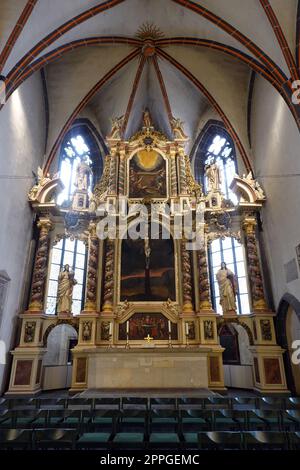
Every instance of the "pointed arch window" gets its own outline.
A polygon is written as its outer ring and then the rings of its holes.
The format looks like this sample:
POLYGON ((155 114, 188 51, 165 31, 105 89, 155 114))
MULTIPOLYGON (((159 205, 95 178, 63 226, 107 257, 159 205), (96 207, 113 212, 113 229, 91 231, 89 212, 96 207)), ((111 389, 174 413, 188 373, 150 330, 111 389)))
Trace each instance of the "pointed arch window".
POLYGON ((210 275, 211 279, 212 302, 216 311, 221 314, 222 310, 220 303, 220 296, 218 283, 216 277, 216 275, 221 266, 221 262, 225 262, 227 266, 236 276, 238 280, 238 291, 236 299, 238 314, 249 314, 250 312, 249 294, 245 255, 243 246, 236 240, 231 237, 227 237, 223 239, 219 238, 211 243, 209 250, 210 275))
POLYGON ((102 157, 98 143, 94 133, 92 133, 87 125, 75 125, 67 134, 62 144, 59 161, 59 170, 60 178, 64 185, 64 190, 58 195, 57 204, 62 205, 69 206, 75 189, 76 171, 79 164, 84 161, 91 167, 92 171, 89 183, 89 191, 92 191, 94 185, 99 179, 102 173, 103 168, 102 157))
POLYGON ((48 287, 46 305, 46 314, 52 315, 56 314, 57 304, 58 276, 64 265, 68 264, 74 273, 77 284, 73 287, 72 306, 72 313, 76 315, 80 313, 84 306, 84 299, 86 278, 87 250, 85 244, 81 241, 64 238, 52 248, 50 269, 48 283, 48 287))
POLYGON ((202 183, 204 190, 207 190, 207 182, 205 176, 205 166, 209 164, 216 163, 220 169, 222 182, 221 190, 225 197, 231 200, 235 205, 237 202, 237 197, 229 188, 235 174, 238 170, 236 158, 236 153, 234 144, 230 136, 224 127, 218 123, 212 123, 208 123, 206 130, 204 130, 201 140, 198 146, 195 158, 195 176, 198 181, 202 183))

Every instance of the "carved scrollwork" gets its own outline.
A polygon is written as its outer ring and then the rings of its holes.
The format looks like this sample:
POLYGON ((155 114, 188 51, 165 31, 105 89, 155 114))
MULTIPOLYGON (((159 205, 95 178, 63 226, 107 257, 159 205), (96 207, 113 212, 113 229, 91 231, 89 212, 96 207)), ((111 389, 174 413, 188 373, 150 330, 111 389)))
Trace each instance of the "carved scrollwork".
POLYGON ((170 313, 176 317, 178 317, 180 312, 179 306, 175 303, 169 298, 166 302, 163 303, 163 307, 167 310, 171 312, 170 313))

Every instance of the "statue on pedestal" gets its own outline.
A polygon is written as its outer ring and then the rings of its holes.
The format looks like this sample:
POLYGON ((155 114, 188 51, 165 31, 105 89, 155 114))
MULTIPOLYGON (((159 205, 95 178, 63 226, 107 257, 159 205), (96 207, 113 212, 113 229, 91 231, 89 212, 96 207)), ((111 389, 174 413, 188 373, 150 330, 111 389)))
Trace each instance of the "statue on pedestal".
POLYGON ((148 109, 146 109, 143 114, 143 126, 147 128, 149 128, 153 126, 153 125, 150 113, 148 109))
POLYGON ((205 167, 205 175, 207 178, 207 188, 208 192, 215 192, 215 191, 219 192, 220 190, 222 181, 221 174, 219 166, 215 163, 211 163, 213 164, 207 164, 205 167))
POLYGON ((217 272, 216 277, 218 282, 220 294, 220 305, 222 306, 223 314, 230 313, 236 313, 236 299, 235 299, 238 289, 238 285, 237 278, 233 272, 227 268, 226 263, 222 261, 221 265, 221 269, 217 272))
POLYGON ((80 191, 87 191, 89 187, 89 184, 90 176, 92 173, 91 167, 87 164, 86 160, 82 160, 77 167, 76 172, 76 176, 75 187, 80 191))
POLYGON ((72 301, 73 287, 78 283, 74 277, 74 272, 70 269, 70 265, 66 264, 63 269, 60 273, 58 279, 57 307, 57 313, 71 313, 72 307, 72 301))

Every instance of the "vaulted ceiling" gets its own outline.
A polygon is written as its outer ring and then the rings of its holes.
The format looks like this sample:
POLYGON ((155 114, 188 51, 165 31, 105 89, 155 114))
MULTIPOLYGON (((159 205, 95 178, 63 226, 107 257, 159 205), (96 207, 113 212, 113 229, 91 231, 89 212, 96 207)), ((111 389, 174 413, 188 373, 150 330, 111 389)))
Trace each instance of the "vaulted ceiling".
POLYGON ((232 136, 247 167, 251 167, 251 152, 247 128, 250 77, 253 71, 262 75, 282 95, 298 123, 300 116, 291 99, 293 81, 299 78, 299 59, 298 0, 106 0, 0 0, 0 72, 5 78, 9 97, 31 74, 43 69, 45 73, 49 105, 49 129, 47 146, 48 168, 55 155, 65 132, 76 118, 83 115, 93 116, 103 136, 109 134, 112 117, 125 116, 124 137, 128 138, 139 128, 143 109, 148 108, 157 127, 171 137, 170 121, 173 116, 184 121, 186 134, 190 137, 189 151, 198 133, 201 121, 208 111, 222 120, 232 136))

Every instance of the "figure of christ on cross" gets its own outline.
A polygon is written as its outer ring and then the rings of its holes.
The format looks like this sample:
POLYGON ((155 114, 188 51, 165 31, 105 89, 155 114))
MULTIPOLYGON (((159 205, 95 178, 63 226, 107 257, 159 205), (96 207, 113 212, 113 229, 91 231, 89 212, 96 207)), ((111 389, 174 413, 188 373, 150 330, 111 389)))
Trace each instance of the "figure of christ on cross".
POLYGON ((147 298, 151 298, 151 294, 150 277, 150 262, 151 250, 149 237, 144 238, 144 243, 145 263, 145 294, 147 298))

